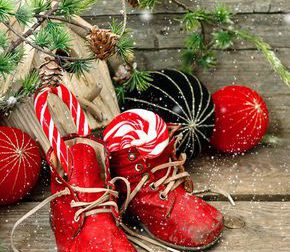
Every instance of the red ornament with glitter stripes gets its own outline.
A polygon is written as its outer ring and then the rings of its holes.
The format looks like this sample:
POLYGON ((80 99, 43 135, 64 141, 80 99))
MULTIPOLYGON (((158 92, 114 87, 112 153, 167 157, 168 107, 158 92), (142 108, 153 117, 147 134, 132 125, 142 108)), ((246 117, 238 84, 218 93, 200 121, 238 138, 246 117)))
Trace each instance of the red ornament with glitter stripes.
POLYGON ((39 176, 41 165, 41 157, 39 149, 35 141, 27 134, 16 128, 4 127, 0 127, 0 206, 17 202, 28 194, 36 183, 39 176))
POLYGON ((68 170, 70 159, 70 153, 54 123, 49 110, 48 103, 48 98, 49 94, 53 94, 58 96, 66 105, 71 113, 73 119, 77 129, 77 133, 81 136, 85 136, 89 134, 90 130, 87 120, 83 111, 81 108, 79 103, 75 96, 63 85, 60 85, 56 87, 47 87, 43 88, 40 92, 35 95, 34 108, 35 106, 36 115, 43 129, 53 148, 66 173, 68 170))
POLYGON ((103 135, 108 149, 110 152, 114 152, 129 148, 135 146, 141 154, 143 158, 154 158, 160 155, 165 148, 168 144, 169 140, 168 128, 166 124, 161 117, 154 113, 150 111, 142 109, 132 109, 122 113, 113 119, 112 121, 106 128, 103 135))
POLYGON ((232 85, 234 86, 228 86, 221 89, 214 93, 212 97, 215 105, 215 112, 216 118, 214 131, 210 142, 220 151, 227 153, 242 153, 252 148, 258 144, 266 132, 269 124, 269 119, 268 110, 266 104, 260 95, 256 91, 244 86, 232 85))

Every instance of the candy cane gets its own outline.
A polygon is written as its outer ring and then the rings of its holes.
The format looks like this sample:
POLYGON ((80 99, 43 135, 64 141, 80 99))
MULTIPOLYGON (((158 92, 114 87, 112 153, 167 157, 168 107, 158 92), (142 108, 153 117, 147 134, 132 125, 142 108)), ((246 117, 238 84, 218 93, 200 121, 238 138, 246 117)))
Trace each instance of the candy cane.
POLYGON ((86 118, 83 111, 80 106, 75 96, 63 85, 59 85, 58 87, 47 87, 43 88, 40 92, 35 95, 34 100, 34 106, 37 117, 42 127, 44 132, 53 148, 65 171, 68 172, 69 168, 69 150, 62 138, 56 126, 55 125, 48 107, 48 95, 51 93, 57 95, 66 105, 71 113, 72 117, 77 129, 77 133, 81 136, 85 136, 90 133, 90 129, 86 118))
POLYGON ((115 118, 107 127, 104 131, 104 140, 106 143, 108 149, 112 152, 117 151, 131 147, 135 146, 143 157, 148 158, 153 158, 161 154, 164 149, 168 144, 169 140, 169 135, 167 126, 165 122, 156 114, 150 111, 141 109, 133 109, 122 113, 115 118))

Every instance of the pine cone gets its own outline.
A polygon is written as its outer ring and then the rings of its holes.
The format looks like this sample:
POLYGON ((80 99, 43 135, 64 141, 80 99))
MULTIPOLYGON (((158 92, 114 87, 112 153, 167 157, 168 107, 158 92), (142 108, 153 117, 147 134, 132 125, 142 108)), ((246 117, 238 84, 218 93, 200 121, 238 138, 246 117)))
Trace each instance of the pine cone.
POLYGON ((62 80, 62 69, 56 62, 54 58, 50 57, 45 57, 45 62, 38 68, 40 69, 39 74, 40 78, 42 82, 42 85, 58 85, 62 80))
POLYGON ((127 0, 130 5, 134 8, 139 6, 139 0, 127 0))
POLYGON ((91 32, 88 36, 88 40, 90 44, 91 49, 95 54, 98 59, 103 60, 107 59, 109 57, 115 53, 116 47, 119 37, 115 34, 114 34, 109 30, 103 29, 99 29, 95 27, 91 28, 91 32))

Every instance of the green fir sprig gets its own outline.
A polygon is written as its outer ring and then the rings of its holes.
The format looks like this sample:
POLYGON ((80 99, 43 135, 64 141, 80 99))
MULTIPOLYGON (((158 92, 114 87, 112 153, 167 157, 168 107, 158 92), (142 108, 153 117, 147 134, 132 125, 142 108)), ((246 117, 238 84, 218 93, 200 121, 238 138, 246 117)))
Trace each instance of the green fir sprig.
POLYGON ((78 15, 82 13, 84 11, 89 8, 94 4, 96 3, 96 0, 61 0, 60 2, 59 9, 56 14, 62 16, 70 17, 74 15, 78 15))
POLYGON ((51 9, 51 1, 47 0, 31 0, 31 7, 34 14, 37 15, 43 12, 45 12, 51 9))
POLYGON ((155 7, 155 5, 160 1, 156 0, 139 0, 139 6, 142 8, 147 8, 151 9, 155 7))
POLYGON ((22 89, 20 90, 20 94, 26 96, 27 96, 33 93, 38 87, 40 82, 39 73, 35 70, 34 70, 29 73, 20 81, 22 85, 22 89))
POLYGON ((120 102, 124 101, 124 98, 127 91, 137 90, 142 91, 146 90, 149 86, 149 82, 151 79, 149 73, 145 71, 137 70, 137 64, 134 63, 134 42, 131 35, 131 30, 127 29, 122 34, 123 28, 123 22, 117 22, 114 18, 110 24, 110 28, 112 32, 120 36, 118 42, 116 46, 116 51, 118 55, 122 58, 131 70, 131 77, 126 81, 120 85, 116 84, 115 90, 116 90, 117 97, 120 102))

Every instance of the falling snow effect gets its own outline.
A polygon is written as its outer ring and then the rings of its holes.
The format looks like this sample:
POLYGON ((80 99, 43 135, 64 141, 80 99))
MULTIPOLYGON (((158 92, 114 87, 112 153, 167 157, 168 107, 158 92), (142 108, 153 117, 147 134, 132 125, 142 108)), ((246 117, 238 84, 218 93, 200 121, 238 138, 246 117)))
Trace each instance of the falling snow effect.
POLYGON ((41 160, 39 150, 35 142, 25 133, 17 129, 5 127, 0 127, 0 205, 14 202, 25 196, 29 192, 36 182, 40 171, 41 160), (10 191, 7 191, 8 187, 10 191))
POLYGON ((166 70, 160 71, 152 72, 153 81, 150 85, 149 89, 142 93, 138 92, 131 93, 125 98, 126 102, 123 108, 133 108, 137 107, 151 110, 157 113, 168 123, 179 123, 181 126, 177 134, 179 141, 177 145, 178 152, 186 152, 189 159, 201 152, 202 148, 208 143, 214 126, 214 106, 210 95, 208 91, 195 76, 186 74, 176 70, 166 70))

